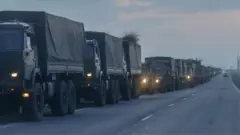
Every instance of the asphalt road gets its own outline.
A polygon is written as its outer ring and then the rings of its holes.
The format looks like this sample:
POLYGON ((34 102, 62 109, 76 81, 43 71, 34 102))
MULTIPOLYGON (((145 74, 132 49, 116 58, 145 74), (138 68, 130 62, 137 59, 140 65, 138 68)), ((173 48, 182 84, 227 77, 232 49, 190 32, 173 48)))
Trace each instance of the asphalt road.
POLYGON ((151 96, 142 96, 139 100, 135 100, 130 102, 122 102, 117 105, 110 105, 103 108, 86 108, 78 110, 74 116, 67 116, 62 118, 54 117, 46 117, 43 122, 37 123, 17 123, 0 126, 0 135, 55 135, 53 134, 62 135, 70 135, 75 134, 82 135, 149 135, 182 134, 189 134, 193 135, 197 134, 202 135, 216 134, 217 135, 222 134, 231 135, 233 134, 240 135, 240 92, 233 87, 231 79, 219 76, 219 77, 214 78, 208 83, 198 86, 194 88, 170 93, 153 95, 151 96))

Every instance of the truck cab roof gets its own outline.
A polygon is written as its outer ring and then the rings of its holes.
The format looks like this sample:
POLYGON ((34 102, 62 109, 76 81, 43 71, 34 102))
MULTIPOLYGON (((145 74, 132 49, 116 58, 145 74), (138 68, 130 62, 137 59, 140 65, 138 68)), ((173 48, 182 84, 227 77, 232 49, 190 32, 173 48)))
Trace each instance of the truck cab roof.
POLYGON ((0 22, 0 28, 8 28, 19 29, 23 29, 29 33, 34 33, 34 31, 31 25, 27 23, 14 21, 13 22, 9 21, 10 22, 0 22))

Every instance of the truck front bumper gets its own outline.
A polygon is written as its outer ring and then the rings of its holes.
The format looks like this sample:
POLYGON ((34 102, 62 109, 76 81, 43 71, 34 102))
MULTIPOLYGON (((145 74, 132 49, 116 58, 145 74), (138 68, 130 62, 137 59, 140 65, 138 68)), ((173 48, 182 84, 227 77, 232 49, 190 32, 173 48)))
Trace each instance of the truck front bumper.
POLYGON ((96 92, 99 92, 100 84, 94 81, 84 81, 81 85, 81 89, 78 94, 81 96, 79 97, 86 99, 84 100, 88 100, 93 101, 95 97, 94 97, 96 94, 96 92))
POLYGON ((1 86, 0 91, 0 115, 4 115, 8 114, 15 113, 19 110, 16 109, 19 109, 20 105, 23 103, 24 99, 22 96, 22 92, 21 89, 13 88, 2 88, 1 86))

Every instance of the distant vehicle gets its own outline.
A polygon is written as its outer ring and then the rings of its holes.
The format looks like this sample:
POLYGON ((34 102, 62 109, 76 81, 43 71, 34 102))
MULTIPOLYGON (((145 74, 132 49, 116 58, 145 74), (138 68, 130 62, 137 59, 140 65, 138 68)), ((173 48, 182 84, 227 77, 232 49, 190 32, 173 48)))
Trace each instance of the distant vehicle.
POLYGON ((223 75, 223 77, 228 77, 228 73, 226 72, 224 72, 223 75))

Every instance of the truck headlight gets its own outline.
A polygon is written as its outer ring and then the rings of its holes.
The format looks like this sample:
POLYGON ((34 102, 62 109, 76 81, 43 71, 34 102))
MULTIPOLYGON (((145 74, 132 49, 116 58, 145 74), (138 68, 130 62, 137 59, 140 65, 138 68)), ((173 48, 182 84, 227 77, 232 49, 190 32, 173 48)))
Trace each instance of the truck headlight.
POLYGON ((18 74, 17 72, 13 72, 12 74, 11 72, 11 77, 14 78, 15 78, 19 75, 18 74))
POLYGON ((147 83, 147 79, 145 77, 142 81, 142 83, 145 83, 143 84, 147 83))
POLYGON ((87 73, 87 77, 92 77, 92 73, 87 73))

